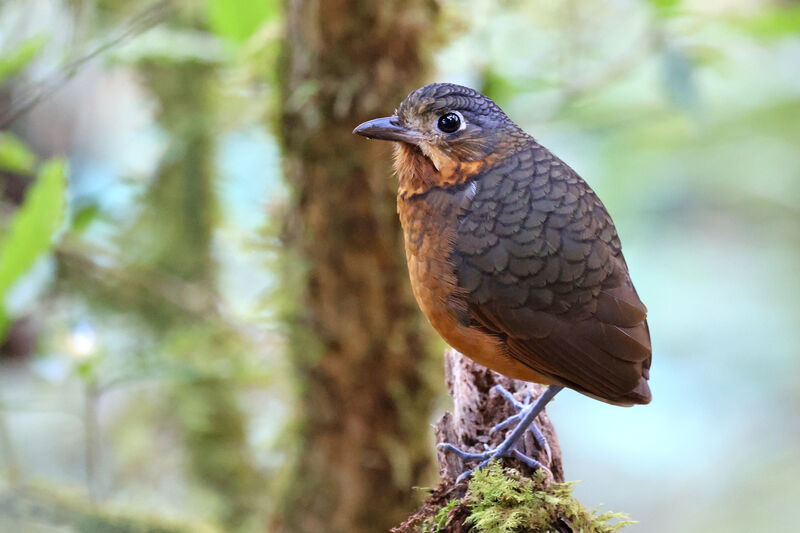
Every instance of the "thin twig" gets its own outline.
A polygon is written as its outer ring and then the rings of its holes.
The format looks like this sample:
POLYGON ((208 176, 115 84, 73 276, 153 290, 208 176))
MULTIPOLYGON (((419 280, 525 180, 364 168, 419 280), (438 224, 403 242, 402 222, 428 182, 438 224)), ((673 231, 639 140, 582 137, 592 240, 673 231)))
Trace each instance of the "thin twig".
POLYGON ((29 87, 22 90, 23 96, 20 100, 12 104, 0 120, 0 129, 6 129, 9 125, 28 112, 42 101, 56 92, 79 72, 82 67, 92 60, 133 37, 138 35, 158 24, 164 20, 171 9, 172 0, 158 0, 132 17, 123 27, 124 29, 116 36, 109 39, 88 53, 69 62, 47 78, 33 84, 29 87))

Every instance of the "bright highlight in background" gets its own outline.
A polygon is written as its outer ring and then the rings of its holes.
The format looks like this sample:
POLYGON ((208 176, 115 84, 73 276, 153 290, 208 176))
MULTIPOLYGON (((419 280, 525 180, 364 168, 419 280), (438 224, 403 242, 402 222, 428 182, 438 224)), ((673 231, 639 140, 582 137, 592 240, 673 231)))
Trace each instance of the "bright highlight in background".
POLYGON ((67 342, 70 354, 77 359, 85 359, 93 355, 97 349, 97 339, 95 331, 89 323, 85 322, 79 322, 68 335, 67 342))

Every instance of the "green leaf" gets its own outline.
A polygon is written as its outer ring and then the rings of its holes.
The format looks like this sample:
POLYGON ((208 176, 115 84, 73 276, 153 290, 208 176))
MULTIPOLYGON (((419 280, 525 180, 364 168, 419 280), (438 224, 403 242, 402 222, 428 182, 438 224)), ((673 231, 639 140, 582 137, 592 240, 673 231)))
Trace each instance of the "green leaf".
POLYGON ((800 5, 796 5, 791 7, 776 7, 769 9, 763 10, 753 17, 743 18, 736 19, 736 25, 746 32, 756 37, 765 38, 780 38, 788 36, 800 34, 800 5))
POLYGON ((28 175, 33 173, 33 168, 36 161, 36 157, 23 142, 10 132, 0 132, 0 170, 8 171, 19 174, 24 174, 28 175))
POLYGON ((39 35, 30 38, 24 41, 13 50, 0 54, 0 83, 6 79, 18 73, 36 57, 39 55, 46 41, 45 36, 39 35))
POLYGON ((79 233, 83 232, 98 216, 100 213, 99 207, 95 204, 91 204, 75 210, 72 222, 72 230, 79 233))
POLYGON ((87 358, 77 362, 74 368, 78 377, 85 381, 94 381, 96 378, 99 361, 97 358, 87 358))
POLYGON ((238 43, 242 43, 252 36, 263 24, 276 16, 278 12, 278 5, 276 0, 208 0, 207 11, 209 25, 214 33, 238 43))
POLYGON ((681 0, 649 0, 650 4, 651 4, 658 9, 671 9, 677 7, 681 2, 681 0))
POLYGON ((36 182, 31 186, 22 205, 14 215, 9 227, 0 239, 0 334, 4 334, 8 326, 9 322, 4 303, 8 291, 17 280, 30 269, 39 257, 50 251, 55 234, 63 219, 66 208, 65 194, 67 183, 66 162, 60 157, 47 162, 40 168, 36 182))
POLYGON ((658 14, 662 16, 667 17, 677 14, 681 5, 682 0, 647 0, 655 9, 658 14))

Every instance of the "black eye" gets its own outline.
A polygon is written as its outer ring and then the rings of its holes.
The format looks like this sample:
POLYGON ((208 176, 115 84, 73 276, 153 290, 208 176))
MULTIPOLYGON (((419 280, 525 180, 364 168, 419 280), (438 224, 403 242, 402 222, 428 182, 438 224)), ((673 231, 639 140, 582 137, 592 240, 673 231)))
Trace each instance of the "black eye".
POLYGON ((461 120, 458 114, 451 112, 449 112, 439 117, 437 125, 438 129, 446 133, 452 133, 456 131, 460 128, 461 124, 461 120))

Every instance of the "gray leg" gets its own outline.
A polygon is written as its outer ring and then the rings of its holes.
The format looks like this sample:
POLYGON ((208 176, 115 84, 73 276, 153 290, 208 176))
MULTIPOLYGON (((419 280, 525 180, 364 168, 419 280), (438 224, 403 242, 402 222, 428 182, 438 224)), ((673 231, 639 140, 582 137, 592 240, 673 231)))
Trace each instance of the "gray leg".
MULTIPOLYGON (((517 401, 510 392, 500 385, 496 385, 492 388, 502 395, 519 413, 514 415, 499 423, 490 429, 490 435, 497 431, 505 428, 521 419, 522 411, 530 402, 530 391, 526 392, 525 400, 522 402, 517 401)), ((528 429, 532 434, 537 444, 546 454, 548 465, 552 460, 552 453, 548 442, 535 423, 531 423, 528 429)))
MULTIPOLYGON (((465 452, 449 443, 442 443, 438 445, 440 449, 453 453, 465 460, 477 460, 481 461, 475 468, 465 471, 458 477, 457 482, 467 478, 476 469, 482 468, 493 459, 498 458, 512 456, 520 460, 533 468, 547 468, 538 461, 525 455, 514 447, 526 430, 530 428, 535 418, 549 402, 564 387, 552 385, 534 402, 526 405, 516 401, 505 389, 500 388, 496 389, 513 404, 520 412, 510 418, 513 422, 518 421, 517 426, 501 444, 495 448, 482 453, 473 453, 465 452)), ((544 442, 543 448, 549 453, 549 447, 537 427, 534 435, 539 443, 544 442)), ((491 429, 493 431, 506 427, 512 423, 507 420, 491 429)))

